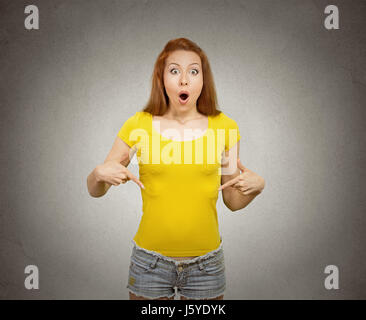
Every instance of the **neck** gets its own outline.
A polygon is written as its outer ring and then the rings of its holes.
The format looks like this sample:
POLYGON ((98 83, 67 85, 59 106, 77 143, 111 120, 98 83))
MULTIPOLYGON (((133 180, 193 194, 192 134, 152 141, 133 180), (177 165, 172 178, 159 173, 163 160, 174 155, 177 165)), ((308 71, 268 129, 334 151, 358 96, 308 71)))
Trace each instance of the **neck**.
POLYGON ((197 110, 196 108, 193 108, 189 110, 183 111, 179 111, 172 108, 168 108, 168 110, 165 114, 164 116, 169 119, 179 120, 181 121, 188 120, 193 118, 197 118, 201 115, 197 110))

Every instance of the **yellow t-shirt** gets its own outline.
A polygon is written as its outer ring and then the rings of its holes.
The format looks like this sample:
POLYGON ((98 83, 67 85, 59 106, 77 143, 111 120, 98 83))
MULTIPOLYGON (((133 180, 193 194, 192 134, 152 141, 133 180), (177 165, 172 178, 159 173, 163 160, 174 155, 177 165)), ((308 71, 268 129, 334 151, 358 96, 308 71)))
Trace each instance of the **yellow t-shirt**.
POLYGON ((126 120, 118 133, 119 137, 131 147, 136 148, 136 155, 139 166, 139 179, 144 185, 146 189, 141 189, 143 206, 142 207, 143 214, 134 240, 140 247, 161 253, 166 256, 196 256, 203 255, 218 248, 220 244, 220 238, 216 207, 221 179, 221 156, 224 150, 229 150, 240 139, 240 135, 237 123, 222 112, 216 116, 208 116, 208 128, 203 135, 198 133, 195 137, 168 136, 167 130, 160 134, 153 122, 152 114, 140 110, 126 120))

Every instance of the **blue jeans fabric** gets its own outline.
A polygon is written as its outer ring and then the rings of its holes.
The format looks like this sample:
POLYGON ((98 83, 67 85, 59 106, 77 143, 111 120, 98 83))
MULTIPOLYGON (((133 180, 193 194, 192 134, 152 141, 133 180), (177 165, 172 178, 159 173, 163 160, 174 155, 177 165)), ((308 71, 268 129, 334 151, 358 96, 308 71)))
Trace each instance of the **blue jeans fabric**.
POLYGON ((207 254, 190 259, 179 261, 163 255, 157 252, 148 250, 140 247, 132 239, 133 246, 129 270, 128 283, 126 287, 131 292, 138 296, 150 299, 155 299, 163 297, 171 297, 175 295, 175 288, 180 295, 192 300, 207 299, 212 299, 224 294, 226 282, 224 256, 222 239, 221 238, 220 246, 216 249, 207 253, 207 254))

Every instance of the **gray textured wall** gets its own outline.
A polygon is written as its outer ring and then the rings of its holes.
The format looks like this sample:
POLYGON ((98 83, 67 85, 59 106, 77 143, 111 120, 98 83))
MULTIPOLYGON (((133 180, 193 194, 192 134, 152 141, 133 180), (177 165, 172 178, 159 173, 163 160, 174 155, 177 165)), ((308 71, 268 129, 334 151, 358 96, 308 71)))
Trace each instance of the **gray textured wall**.
MULTIPOLYGON (((1 200, 0 231, 0 299, 128 299, 127 278, 133 238, 141 216, 142 203, 139 188, 133 183, 111 188, 105 197, 97 199, 88 196, 86 177, 95 166, 103 162, 123 122, 146 104, 150 90, 150 79, 156 57, 168 40, 179 37, 187 37, 198 43, 206 52, 212 65, 221 109, 239 124, 241 135, 241 159, 242 163, 265 178, 267 188, 247 208, 234 213, 225 207, 220 196, 217 206, 226 259, 227 281, 226 299, 366 299, 366 267, 365 166, 365 94, 366 76, 365 1, 131 1, 0 1, 1 200), (326 4, 337 4, 340 11, 340 30, 326 30, 323 25, 326 4), (40 11, 40 30, 24 29, 24 6, 36 4, 40 11), (40 290, 26 290, 24 267, 31 264, 37 265, 40 272, 40 290), (339 290, 326 290, 324 267, 333 264, 339 267, 339 290)), ((130 170, 138 176, 138 167, 132 164, 130 170)))

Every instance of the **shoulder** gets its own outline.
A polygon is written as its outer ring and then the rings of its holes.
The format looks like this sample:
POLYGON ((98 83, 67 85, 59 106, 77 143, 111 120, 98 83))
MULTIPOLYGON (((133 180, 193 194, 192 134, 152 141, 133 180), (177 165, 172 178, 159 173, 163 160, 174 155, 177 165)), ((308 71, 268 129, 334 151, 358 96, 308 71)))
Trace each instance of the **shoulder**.
POLYGON ((231 149, 241 138, 240 131, 238 126, 235 120, 226 114, 222 112, 217 116, 217 128, 224 129, 225 133, 225 151, 227 151, 231 149))
POLYGON ((128 118, 131 119, 135 120, 137 121, 146 119, 151 116, 151 114, 147 112, 142 111, 138 111, 136 112, 128 118))
POLYGON ((149 131, 149 116, 150 114, 145 112, 139 111, 138 111, 131 115, 125 121, 120 129, 118 133, 118 136, 131 147, 137 142, 135 140, 131 140, 131 134, 133 134, 137 130, 141 129, 149 131))
POLYGON ((220 114, 216 115, 214 118, 217 124, 217 126, 224 129, 225 128, 238 128, 236 121, 227 114, 223 112, 220 112, 220 114))
POLYGON ((138 111, 131 115, 129 117, 125 123, 127 123, 131 126, 141 126, 145 124, 150 118, 151 114, 143 111, 138 111))

